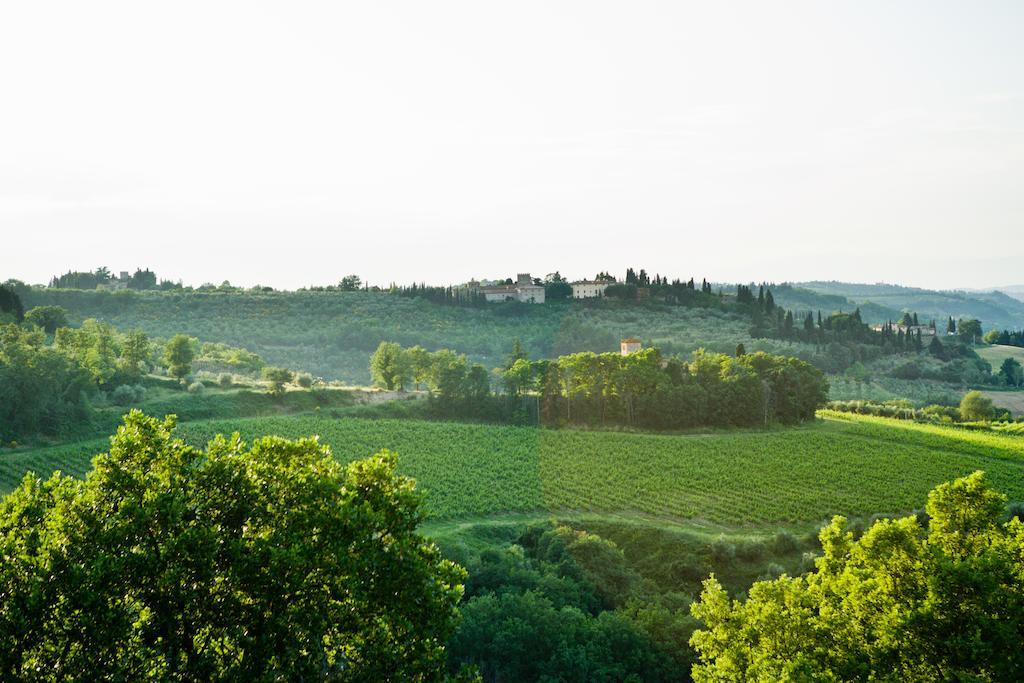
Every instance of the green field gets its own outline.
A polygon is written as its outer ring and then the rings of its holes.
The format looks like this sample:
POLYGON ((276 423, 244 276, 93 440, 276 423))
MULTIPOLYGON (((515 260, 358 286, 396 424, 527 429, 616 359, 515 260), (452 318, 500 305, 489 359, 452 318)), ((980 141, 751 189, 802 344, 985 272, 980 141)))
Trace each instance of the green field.
MULTIPOLYGON (((523 428, 414 421, 279 417, 191 422, 179 427, 184 439, 202 445, 216 433, 238 431, 247 439, 270 433, 293 438, 317 433, 342 461, 364 457, 384 447, 399 453, 400 471, 415 478, 427 494, 428 508, 436 521, 530 513, 607 514, 720 527, 758 527, 813 524, 837 513, 852 516, 903 512, 921 507, 931 487, 980 468, 988 472, 994 486, 1016 500, 1024 499, 1024 438, 844 414, 823 413, 825 418, 799 428, 763 432, 745 431, 678 436, 523 428)), ((0 486, 8 491, 28 469, 47 473, 56 468, 79 476, 87 469, 90 456, 105 449, 105 439, 8 454, 0 458, 0 486)))
POLYGON ((1024 348, 1012 346, 1000 345, 991 345, 974 348, 978 355, 988 362, 992 366, 994 371, 997 371, 1006 358, 1013 358, 1024 365, 1024 348))

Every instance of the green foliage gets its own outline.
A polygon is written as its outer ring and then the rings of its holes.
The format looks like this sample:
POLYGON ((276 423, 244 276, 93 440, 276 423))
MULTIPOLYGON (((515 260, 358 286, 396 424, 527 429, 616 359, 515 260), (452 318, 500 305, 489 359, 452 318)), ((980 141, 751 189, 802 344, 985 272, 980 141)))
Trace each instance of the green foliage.
POLYGON ((991 399, 985 396, 979 391, 970 391, 965 394, 960 403, 960 411, 961 419, 968 422, 989 420, 993 417, 994 409, 993 403, 991 399))
POLYGON ((981 341, 982 333, 982 329, 980 321, 976 319, 961 319, 958 323, 956 331, 958 338, 967 343, 976 343, 981 341))
POLYGON ((394 342, 381 342, 371 357, 370 362, 371 377, 376 384, 387 390, 402 389, 409 378, 410 365, 403 356, 402 347, 394 342))
POLYGON ((160 421, 132 412, 84 481, 57 475, 45 481, 29 475, 0 505, 0 663, 3 679, 178 680, 438 680, 446 669, 444 642, 454 629, 464 573, 415 532, 423 517, 413 482, 395 475, 396 457, 386 452, 342 467, 314 438, 291 442, 270 436, 247 446, 237 438, 216 437, 204 451, 187 446, 172 435, 173 420, 160 421))
POLYGON ((138 404, 145 400, 146 394, 145 386, 124 384, 117 387, 110 393, 110 401, 119 406, 129 406, 138 404))
POLYGON ((545 424, 617 424, 657 429, 680 429, 703 425, 750 426, 776 421, 789 424, 813 418, 815 409, 826 401, 828 386, 820 371, 803 361, 759 352, 735 357, 698 351, 690 364, 674 359, 664 360, 656 349, 646 349, 629 355, 580 353, 562 357, 551 363, 535 363, 532 376, 523 368, 514 366, 503 375, 504 382, 518 391, 544 378, 541 389, 542 414, 545 424))
POLYGON ((58 349, 46 345, 42 330, 29 331, 13 324, 0 325, 0 442, 38 433, 59 434, 75 423, 85 419, 89 412, 84 393, 93 386, 92 378, 86 368, 58 349))
POLYGON ((1007 386, 1015 387, 1024 385, 1024 371, 1020 362, 1011 357, 1006 357, 1000 366, 999 375, 1007 386))
POLYGON ((190 374, 192 362, 195 356, 195 347, 197 343, 195 339, 183 334, 175 334, 166 344, 164 350, 164 360, 168 367, 168 371, 171 376, 180 380, 190 374))
POLYGON ((271 395, 278 396, 284 393, 285 385, 292 381, 294 374, 291 370, 269 366, 262 369, 262 378, 267 386, 268 391, 271 395))
POLYGON ((37 326, 41 328, 49 335, 53 335, 59 327, 68 327, 67 311, 63 307, 57 306, 38 306, 31 309, 25 313, 24 320, 28 324, 37 326))
POLYGON ((83 322, 80 328, 59 328, 54 338, 54 347, 77 363, 89 373, 92 380, 97 386, 103 386, 113 379, 117 370, 117 360, 115 334, 113 327, 92 319, 83 322))
POLYGON ((746 680, 972 680, 985 681, 1020 680, 1024 673, 1024 651, 1019 646, 1024 627, 1024 583, 1020 578, 1020 559, 1024 553, 1024 525, 1018 519, 1001 525, 1006 498, 989 489, 980 471, 936 488, 927 497, 927 534, 915 517, 878 521, 856 542, 843 517, 837 517, 819 534, 824 555, 816 561, 816 571, 799 579, 786 576, 753 585, 745 602, 732 601, 714 577, 707 580, 700 601, 693 605, 693 614, 705 623, 691 640, 702 661, 692 669, 695 681, 746 680))
MULTIPOLYGON (((271 364, 303 370, 328 379, 340 379, 353 384, 368 384, 371 380, 366 358, 383 341, 394 341, 407 348, 418 345, 431 351, 447 347, 490 369, 506 356, 511 340, 518 337, 535 358, 552 357, 580 351, 604 352, 617 349, 619 339, 636 333, 654 342, 666 353, 688 354, 699 347, 731 354, 740 341, 750 350, 782 351, 784 344, 770 340, 754 341, 749 334, 750 320, 746 314, 719 308, 716 296, 714 305, 693 308, 655 303, 640 304, 603 299, 517 307, 497 305, 479 307, 438 305, 424 299, 378 292, 303 291, 293 292, 185 291, 150 292, 124 291, 82 291, 35 288, 24 296, 28 305, 60 305, 67 309, 73 322, 94 316, 123 329, 143 329, 153 338, 168 338, 183 331, 200 339, 250 349, 271 364)), ((230 368, 211 368, 212 372, 237 371, 230 368)), ((801 350, 813 354, 813 346, 801 350)))
POLYGON ((24 307, 21 298, 14 288, 4 285, 0 285, 0 324, 9 323, 20 323, 24 317, 24 307))

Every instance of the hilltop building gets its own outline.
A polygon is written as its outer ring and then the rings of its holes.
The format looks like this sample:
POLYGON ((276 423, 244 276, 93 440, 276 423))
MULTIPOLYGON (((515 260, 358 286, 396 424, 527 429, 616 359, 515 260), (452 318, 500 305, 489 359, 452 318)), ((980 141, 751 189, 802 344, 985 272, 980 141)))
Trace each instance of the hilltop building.
POLYGON ((590 298, 596 298, 604 296, 605 291, 612 282, 599 280, 591 281, 579 281, 571 283, 572 291, 572 297, 575 299, 590 298))
POLYGON ((493 284, 483 285, 478 288, 479 292, 483 294, 487 302, 494 302, 517 301, 528 303, 541 304, 545 303, 545 290, 543 285, 535 285, 529 273, 519 273, 515 284, 493 284))
POLYGON ((99 285, 97 289, 115 290, 113 291, 127 289, 130 281, 131 281, 131 274, 127 271, 120 271, 119 276, 115 278, 112 277, 107 283, 99 285))
POLYGON ((638 351, 642 350, 642 340, 635 338, 629 338, 625 339, 622 339, 620 343, 620 351, 622 356, 627 356, 638 351))
MULTIPOLYGON (((889 323, 894 334, 901 332, 905 335, 911 334, 916 336, 919 332, 922 337, 930 337, 936 335, 936 331, 931 325, 905 325, 898 323, 889 323)), ((877 324, 872 326, 872 329, 877 332, 882 332, 886 329, 886 324, 877 324)))

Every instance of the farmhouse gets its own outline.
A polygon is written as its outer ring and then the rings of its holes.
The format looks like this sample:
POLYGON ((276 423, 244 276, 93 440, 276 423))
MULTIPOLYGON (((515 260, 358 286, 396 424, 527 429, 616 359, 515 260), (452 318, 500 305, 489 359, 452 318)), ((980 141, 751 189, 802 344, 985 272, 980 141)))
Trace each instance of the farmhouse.
POLYGON ((589 298, 597 298, 603 296, 608 286, 613 283, 607 281, 596 280, 592 281, 579 281, 571 283, 572 291, 572 297, 576 299, 589 298))
POLYGON ((622 339, 620 343, 620 351, 622 356, 627 356, 642 349, 642 340, 635 338, 628 338, 626 339, 622 339))
POLYGON ((543 286, 535 284, 529 273, 519 273, 517 277, 516 283, 484 286, 479 287, 479 291, 483 294, 487 302, 518 301, 528 303, 545 304, 545 291, 543 286))

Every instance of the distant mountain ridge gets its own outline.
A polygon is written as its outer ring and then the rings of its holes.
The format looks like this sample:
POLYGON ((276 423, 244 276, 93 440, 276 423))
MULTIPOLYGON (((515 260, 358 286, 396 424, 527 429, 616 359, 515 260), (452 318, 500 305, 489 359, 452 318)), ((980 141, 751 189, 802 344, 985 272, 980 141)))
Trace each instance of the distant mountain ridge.
POLYGON ((902 316, 903 312, 916 312, 920 319, 943 322, 948 318, 978 318, 986 328, 1024 328, 1024 286, 1003 288, 999 291, 932 290, 885 283, 866 284, 831 281, 813 281, 797 283, 785 283, 772 288, 774 298, 780 305, 797 310, 850 310, 859 306, 863 318, 869 322, 882 322, 902 316), (1016 298, 1004 290, 1011 290, 1023 298, 1016 298))

